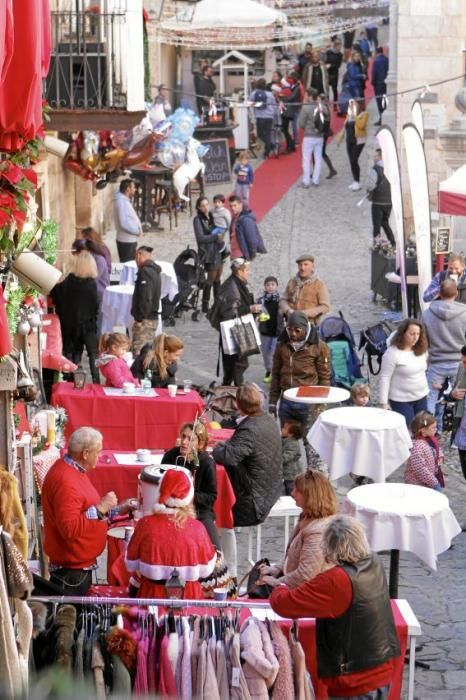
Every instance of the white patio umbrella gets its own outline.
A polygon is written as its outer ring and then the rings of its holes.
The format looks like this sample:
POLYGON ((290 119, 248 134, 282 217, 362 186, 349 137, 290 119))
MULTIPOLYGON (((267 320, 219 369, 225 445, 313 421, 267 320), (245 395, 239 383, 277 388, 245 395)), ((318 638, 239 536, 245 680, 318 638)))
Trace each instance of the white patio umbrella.
POLYGON ((241 28, 265 27, 277 23, 286 24, 287 19, 284 13, 251 0, 202 0, 195 5, 193 18, 191 22, 182 21, 175 19, 170 19, 161 23, 162 30, 176 30, 189 32, 201 29, 243 27, 241 28))

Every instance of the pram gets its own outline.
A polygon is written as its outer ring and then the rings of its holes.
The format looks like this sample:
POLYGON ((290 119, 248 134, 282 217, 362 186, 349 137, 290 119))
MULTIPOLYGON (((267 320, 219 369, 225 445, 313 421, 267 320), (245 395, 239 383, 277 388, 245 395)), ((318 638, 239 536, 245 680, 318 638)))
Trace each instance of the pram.
POLYGON ((192 310, 192 321, 198 321, 200 313, 198 309, 199 296, 205 282, 205 273, 198 252, 188 247, 179 254, 174 263, 174 268, 178 283, 178 292, 171 303, 166 296, 162 301, 162 319, 168 325, 174 326, 176 322, 175 319, 180 317, 183 312, 192 310))
POLYGON ((330 347, 332 374, 332 385, 344 388, 349 389, 356 383, 363 381, 361 370, 361 363, 356 350, 356 345, 353 334, 349 325, 344 318, 342 312, 339 312, 339 316, 333 316, 325 318, 320 325, 320 337, 330 347))

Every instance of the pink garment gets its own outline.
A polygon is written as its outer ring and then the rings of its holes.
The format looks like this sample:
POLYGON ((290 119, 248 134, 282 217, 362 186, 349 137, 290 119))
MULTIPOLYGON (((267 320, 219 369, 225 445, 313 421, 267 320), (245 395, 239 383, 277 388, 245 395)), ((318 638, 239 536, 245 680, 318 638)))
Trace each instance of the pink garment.
POLYGON ((252 700, 269 700, 269 689, 273 686, 279 670, 279 664, 274 652, 271 640, 266 627, 260 621, 250 617, 243 623, 240 634, 241 642, 241 657, 244 662, 242 667, 252 700))
POLYGON ((279 671, 273 689, 272 696, 272 700, 283 700, 283 698, 294 698, 294 682, 293 675, 291 654, 288 642, 278 623, 273 621, 271 624, 273 648, 279 663, 279 671))
POLYGON ((149 645, 149 638, 145 637, 138 642, 137 649, 137 660, 136 673, 133 691, 134 695, 140 695, 145 696, 149 693, 148 685, 147 664, 147 660, 149 645))
POLYGON ((438 465, 435 452, 426 440, 415 438, 413 442, 410 456, 407 463, 404 475, 404 479, 405 483, 433 488, 439 483, 436 474, 438 469, 438 465))
POLYGON ((176 698, 177 696, 177 692, 176 683, 171 664, 168 652, 169 639, 167 635, 165 635, 162 640, 160 650, 160 673, 158 693, 161 697, 176 698))
POLYGON ((183 627, 183 649, 181 662, 180 685, 180 691, 179 695, 182 700, 191 700, 192 696, 192 681, 191 658, 191 634, 188 622, 185 618, 182 619, 183 627))
POLYGON ((155 629, 154 632, 150 639, 147 658, 147 666, 148 684, 149 692, 155 695, 157 685, 156 682, 156 642, 155 629))
POLYGON ((138 385, 139 381, 132 374, 127 364, 123 358, 114 357, 105 363, 101 363, 98 359, 97 363, 96 363, 100 371, 106 380, 106 386, 110 387, 121 388, 125 382, 129 382, 138 385))

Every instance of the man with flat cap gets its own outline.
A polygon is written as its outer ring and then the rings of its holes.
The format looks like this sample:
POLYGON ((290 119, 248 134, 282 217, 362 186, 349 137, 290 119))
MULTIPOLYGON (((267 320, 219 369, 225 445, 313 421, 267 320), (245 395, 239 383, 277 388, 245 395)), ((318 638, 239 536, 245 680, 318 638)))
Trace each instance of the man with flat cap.
POLYGON ((298 271, 295 277, 289 280, 284 293, 280 301, 279 310, 287 318, 292 311, 302 311, 313 325, 317 325, 322 315, 328 313, 330 309, 330 303, 329 294, 326 285, 317 275, 314 270, 314 257, 309 254, 302 254, 297 258, 298 271))
POLYGON ((326 343, 320 340, 316 326, 309 321, 306 314, 302 311, 292 311, 288 316, 285 330, 280 335, 273 359, 272 375, 269 397, 269 412, 276 416, 278 399, 280 403, 278 413, 281 425, 286 421, 294 420, 300 423, 303 429, 305 450, 309 467, 321 468, 317 455, 307 440, 307 433, 317 414, 315 407, 291 401, 284 397, 284 392, 288 389, 300 386, 310 386, 315 385, 330 386, 331 375, 330 354, 329 348, 326 343))
POLYGON ((138 269, 132 300, 131 313, 134 319, 134 324, 132 330, 132 352, 135 357, 146 343, 152 343, 156 333, 159 316, 161 292, 161 269, 152 258, 153 248, 142 244, 136 251, 135 258, 138 269))

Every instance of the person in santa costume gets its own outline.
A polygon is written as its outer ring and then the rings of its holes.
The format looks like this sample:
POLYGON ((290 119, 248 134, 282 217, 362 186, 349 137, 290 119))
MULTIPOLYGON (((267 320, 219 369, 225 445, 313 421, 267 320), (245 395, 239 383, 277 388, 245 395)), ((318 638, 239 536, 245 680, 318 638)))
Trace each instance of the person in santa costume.
POLYGON ((158 502, 154 504, 153 514, 143 517, 137 524, 128 546, 125 563, 129 572, 139 574, 141 582, 137 596, 143 598, 167 598, 165 584, 176 568, 179 577, 185 584, 184 599, 202 599, 203 595, 199 579, 207 577, 213 572, 217 558, 215 549, 203 524, 197 520, 193 505, 194 489, 192 479, 188 470, 182 467, 168 469, 161 478, 158 502))

